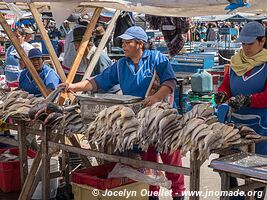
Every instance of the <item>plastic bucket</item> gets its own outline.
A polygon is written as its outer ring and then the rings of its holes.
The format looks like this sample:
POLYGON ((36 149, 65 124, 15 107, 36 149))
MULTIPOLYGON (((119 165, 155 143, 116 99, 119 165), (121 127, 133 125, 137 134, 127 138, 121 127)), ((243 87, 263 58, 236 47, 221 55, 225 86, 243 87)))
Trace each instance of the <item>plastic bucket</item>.
MULTIPOLYGON (((56 196, 57 189, 58 185, 58 179, 56 178, 50 180, 50 198, 55 198, 56 196)), ((50 159, 50 173, 55 172, 57 172, 59 170, 59 166, 58 161, 59 160, 51 158, 53 159, 50 159)), ((42 199, 42 184, 40 181, 32 197, 32 199, 42 199)), ((28 168, 30 169, 32 165, 34 159, 28 159, 28 168)))

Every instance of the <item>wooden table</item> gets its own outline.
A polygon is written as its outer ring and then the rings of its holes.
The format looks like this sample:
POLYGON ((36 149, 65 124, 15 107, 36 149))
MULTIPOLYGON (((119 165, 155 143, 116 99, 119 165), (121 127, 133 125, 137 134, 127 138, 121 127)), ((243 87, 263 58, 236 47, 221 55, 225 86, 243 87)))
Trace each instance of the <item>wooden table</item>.
MULTIPOLYGON (((27 164, 26 160, 27 160, 24 142, 25 142, 25 137, 23 134, 35 133, 33 134, 41 135, 42 143, 41 141, 40 155, 36 157, 34 161, 33 166, 41 160, 42 164, 43 170, 37 172, 37 169, 33 170, 33 167, 29 173, 33 180, 33 185, 25 185, 22 187, 27 189, 22 190, 22 192, 20 199, 26 199, 26 197, 30 197, 33 192, 39 181, 38 177, 42 179, 43 188, 42 189, 43 199, 48 198, 50 183, 50 178, 57 176, 63 176, 65 180, 69 181, 69 170, 67 166, 67 152, 71 152, 76 153, 80 155, 86 156, 90 156, 113 162, 115 162, 142 167, 150 168, 158 170, 190 176, 190 191, 200 191, 200 167, 202 166, 203 162, 197 160, 198 156, 196 152, 193 157, 190 157, 190 167, 182 167, 166 165, 166 164, 152 162, 148 161, 138 160, 122 156, 114 155, 109 154, 93 150, 81 148, 80 146, 76 146, 66 145, 64 141, 64 137, 61 137, 61 143, 58 143, 57 140, 51 137, 51 131, 50 127, 46 126, 41 130, 31 130, 31 128, 25 126, 25 121, 17 121, 17 125, 7 125, 10 129, 18 130, 19 138, 18 146, 19 146, 21 154, 20 153, 22 175, 23 181, 27 175, 27 164), (62 150, 66 156, 60 172, 50 174, 50 156, 49 148, 53 148, 58 150, 62 150), (30 193, 25 193, 25 191, 29 191, 30 189, 30 193)), ((247 150, 252 153, 255 147, 255 143, 262 141, 267 141, 267 137, 264 137, 261 139, 250 141, 245 141, 241 144, 235 145, 236 146, 247 146, 247 150)), ((212 152, 222 154, 230 149, 230 147, 218 150, 212 152)), ((0 137, 0 142, 8 141, 9 144, 14 143, 14 141, 7 140, 0 137)), ((193 200, 197 200, 200 198, 196 196, 192 196, 188 199, 193 200)), ((225 187, 221 188, 225 190, 225 187)), ((227 175, 225 178, 227 179, 227 175)))

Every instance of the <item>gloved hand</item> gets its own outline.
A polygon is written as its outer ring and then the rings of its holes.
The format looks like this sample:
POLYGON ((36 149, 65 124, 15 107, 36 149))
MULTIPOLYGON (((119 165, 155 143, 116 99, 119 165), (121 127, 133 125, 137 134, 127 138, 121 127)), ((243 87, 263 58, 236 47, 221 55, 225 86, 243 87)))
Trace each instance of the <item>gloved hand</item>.
POLYGON ((229 101, 228 105, 232 107, 233 109, 237 109, 238 110, 243 107, 247 107, 249 106, 251 101, 251 97, 250 96, 238 95, 237 96, 231 97, 229 100, 229 101))
POLYGON ((218 105, 223 103, 227 101, 227 96, 226 92, 219 92, 214 95, 214 100, 217 105, 218 103, 218 105))

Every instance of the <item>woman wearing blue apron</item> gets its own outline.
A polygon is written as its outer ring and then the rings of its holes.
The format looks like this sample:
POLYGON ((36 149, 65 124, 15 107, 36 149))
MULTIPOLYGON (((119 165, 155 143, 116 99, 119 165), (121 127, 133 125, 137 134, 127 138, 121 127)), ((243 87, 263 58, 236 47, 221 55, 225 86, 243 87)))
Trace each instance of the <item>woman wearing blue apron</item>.
MULTIPOLYGON (((122 39, 122 47, 126 56, 122 58, 115 63, 108 67, 100 74, 94 77, 75 84, 70 84, 64 83, 59 86, 61 87, 65 87, 66 90, 79 91, 96 91, 99 89, 107 91, 115 85, 119 84, 123 94, 126 95, 131 95, 140 97, 144 99, 144 105, 147 106, 161 101, 171 94, 174 90, 176 82, 174 72, 168 59, 164 55, 157 51, 147 50, 144 47, 145 43, 147 42, 148 38, 145 32, 141 27, 134 26, 127 29, 124 34, 120 35, 119 38, 122 39), (148 94, 154 83, 156 74, 159 80, 160 88, 156 93, 148 94)), ((182 193, 184 190, 184 179, 183 175, 169 173, 165 173, 167 178, 172 181, 172 193, 173 199, 179 200, 183 199, 182 193)), ((180 166, 182 165, 180 152, 179 150, 173 153, 161 154, 161 157, 164 164, 180 166)), ((153 148, 149 148, 148 152, 141 155, 144 160, 157 161, 157 154, 153 148)), ((151 186, 150 189, 150 194, 158 194, 159 187, 151 186)), ((153 195, 148 198, 151 199, 158 199, 158 195, 153 195)))
MULTIPOLYGON (((242 43, 242 49, 235 55, 231 58, 230 67, 226 74, 222 83, 218 90, 218 92, 215 96, 216 103, 219 104, 228 101, 229 105, 233 108, 232 119, 236 124, 244 124, 254 129, 259 135, 267 136, 267 50, 263 48, 266 41, 264 27, 259 23, 254 21, 246 24, 243 28, 238 39, 237 40, 242 43)), ((259 154, 267 155, 267 142, 263 142, 256 144, 256 153, 259 154)), ((264 194, 262 193, 265 188, 257 188, 262 195, 255 196, 255 199, 264 199, 264 194), (258 197, 262 196, 262 198, 258 197)), ((233 187, 238 185, 236 179, 231 179, 230 185, 233 187)), ((232 199, 245 199, 241 197, 236 197, 232 199)))

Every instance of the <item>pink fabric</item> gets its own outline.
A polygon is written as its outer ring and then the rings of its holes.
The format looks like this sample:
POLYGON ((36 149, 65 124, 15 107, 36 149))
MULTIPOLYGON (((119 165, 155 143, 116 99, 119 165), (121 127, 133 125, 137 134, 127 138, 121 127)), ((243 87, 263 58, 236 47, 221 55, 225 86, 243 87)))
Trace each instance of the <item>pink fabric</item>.
MULTIPOLYGON (((180 174, 175 174, 166 172, 166 176, 168 180, 172 181, 172 185, 171 187, 172 191, 172 195, 173 197, 182 196, 182 192, 184 191, 184 176, 180 174)), ((160 154, 163 164, 166 164, 176 166, 182 166, 182 162, 181 157, 180 150, 178 150, 171 154, 160 154)), ((158 162, 159 154, 155 151, 153 147, 149 147, 148 151, 146 152, 142 152, 141 155, 142 159, 147 161, 158 162)), ((156 186, 152 186, 152 184, 149 189, 152 192, 159 191, 160 188, 156 186)))

